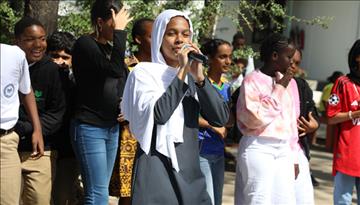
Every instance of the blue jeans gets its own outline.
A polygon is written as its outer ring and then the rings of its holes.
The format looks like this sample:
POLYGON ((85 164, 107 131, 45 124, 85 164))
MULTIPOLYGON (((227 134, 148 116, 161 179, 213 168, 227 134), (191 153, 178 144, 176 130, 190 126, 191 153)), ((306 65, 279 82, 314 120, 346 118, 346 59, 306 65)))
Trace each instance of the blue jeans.
POLYGON ((221 205, 222 203, 222 197, 224 181, 225 164, 225 160, 224 155, 207 155, 201 154, 200 157, 200 166, 201 170, 205 177, 206 181, 207 191, 214 205, 221 205))
POLYGON ((351 205, 352 203, 352 198, 353 188, 355 184, 357 191, 357 198, 358 196, 357 204, 360 205, 360 198, 359 200, 360 194, 360 181, 359 177, 353 177, 342 173, 338 171, 337 172, 334 179, 334 205, 351 205))
POLYGON ((84 204, 89 205, 108 205, 108 189, 118 147, 119 133, 119 126, 117 125, 107 128, 102 128, 76 121, 73 121, 71 127, 71 135, 73 148, 80 165, 82 179, 84 183, 84 204))

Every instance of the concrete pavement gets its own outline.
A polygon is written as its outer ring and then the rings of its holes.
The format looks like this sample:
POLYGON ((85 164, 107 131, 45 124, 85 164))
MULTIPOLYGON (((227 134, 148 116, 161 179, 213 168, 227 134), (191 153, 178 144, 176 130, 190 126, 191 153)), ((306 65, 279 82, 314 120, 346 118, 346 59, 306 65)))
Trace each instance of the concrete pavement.
MULTIPOLYGON (((320 144, 321 145, 316 145, 312 148, 311 153, 312 158, 311 159, 311 166, 313 174, 320 183, 320 185, 314 189, 315 201, 315 205, 329 205, 333 204, 333 186, 332 165, 332 153, 325 150, 325 146, 320 144)), ((225 181, 223 197, 223 205, 234 205, 234 198, 235 176, 235 172, 231 172, 227 171, 225 174, 225 181)), ((354 188, 353 199, 353 205, 357 204, 356 203, 356 193, 354 188)), ((236 150, 235 148, 231 148, 233 155, 236 150)))

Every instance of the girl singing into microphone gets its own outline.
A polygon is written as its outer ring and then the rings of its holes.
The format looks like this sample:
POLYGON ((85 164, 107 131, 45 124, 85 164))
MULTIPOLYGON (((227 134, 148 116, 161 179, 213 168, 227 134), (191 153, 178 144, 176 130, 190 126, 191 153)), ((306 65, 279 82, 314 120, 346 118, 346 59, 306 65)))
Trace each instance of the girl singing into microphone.
POLYGON ((226 123, 229 115, 228 107, 221 97, 211 85, 210 81, 203 75, 203 67, 198 61, 189 61, 187 55, 190 51, 199 53, 199 49, 192 43, 192 25, 190 19, 182 12, 175 10, 165 10, 157 17, 153 25, 151 48, 152 63, 143 62, 138 64, 130 74, 127 81, 121 106, 125 119, 130 122, 130 129, 139 143, 139 147, 135 164, 132 201, 133 204, 187 204, 208 205, 212 203, 206 191, 205 179, 200 169, 198 153, 199 153, 197 136, 198 132, 198 117, 200 113, 211 125, 221 127, 226 123), (190 44, 190 47, 182 49, 185 44, 190 44))

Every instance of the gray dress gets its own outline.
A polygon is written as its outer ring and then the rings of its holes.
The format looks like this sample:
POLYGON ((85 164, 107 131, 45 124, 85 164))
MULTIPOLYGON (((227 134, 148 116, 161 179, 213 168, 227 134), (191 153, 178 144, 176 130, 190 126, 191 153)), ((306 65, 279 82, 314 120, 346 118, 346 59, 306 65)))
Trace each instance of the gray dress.
POLYGON ((132 201, 132 205, 211 205, 211 200, 207 193, 206 188, 205 179, 200 169, 199 159, 198 138, 198 118, 200 113, 212 126, 222 126, 227 122, 229 114, 229 109, 219 93, 213 87, 210 82, 206 78, 204 87, 197 88, 192 78, 188 76, 189 82, 188 86, 176 77, 169 86, 165 92, 156 103, 154 111, 155 124, 164 124, 170 117, 183 97, 182 103, 184 110, 184 126, 183 143, 176 144, 176 152, 180 170, 178 173, 172 167, 171 160, 155 150, 156 134, 156 126, 154 126, 152 141, 149 155, 147 155, 140 149, 138 149, 134 170, 133 190, 132 201), (199 102, 192 96, 196 90, 199 102))

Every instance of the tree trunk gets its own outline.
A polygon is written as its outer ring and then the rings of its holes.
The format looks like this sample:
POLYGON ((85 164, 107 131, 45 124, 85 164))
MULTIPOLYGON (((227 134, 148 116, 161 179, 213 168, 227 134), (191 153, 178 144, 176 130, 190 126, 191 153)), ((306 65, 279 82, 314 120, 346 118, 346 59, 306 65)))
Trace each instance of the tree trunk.
POLYGON ((58 10, 59 4, 59 0, 25 0, 24 16, 29 16, 39 20, 44 26, 47 34, 50 35, 57 29, 58 10))
POLYGON ((8 1, 10 6, 13 10, 18 12, 19 11, 23 11, 24 7, 24 1, 14 0, 10 0, 8 1))

